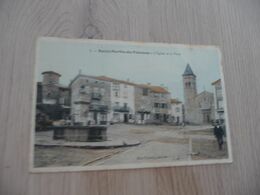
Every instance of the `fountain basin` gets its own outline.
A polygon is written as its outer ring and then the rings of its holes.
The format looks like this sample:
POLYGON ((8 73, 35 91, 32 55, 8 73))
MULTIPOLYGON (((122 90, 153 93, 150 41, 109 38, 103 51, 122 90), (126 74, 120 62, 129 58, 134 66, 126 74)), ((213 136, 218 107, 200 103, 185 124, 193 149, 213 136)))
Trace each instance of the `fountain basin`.
POLYGON ((65 141, 78 142, 97 142, 106 141, 107 139, 107 126, 105 125, 92 125, 88 126, 53 126, 48 128, 54 130, 53 135, 53 139, 55 140, 60 139, 64 139, 65 141))

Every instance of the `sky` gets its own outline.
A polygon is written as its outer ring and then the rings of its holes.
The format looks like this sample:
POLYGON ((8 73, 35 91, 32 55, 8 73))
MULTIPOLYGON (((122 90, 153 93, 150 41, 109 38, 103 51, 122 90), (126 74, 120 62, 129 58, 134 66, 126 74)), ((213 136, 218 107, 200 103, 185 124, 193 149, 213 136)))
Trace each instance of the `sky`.
POLYGON ((143 84, 150 83, 153 85, 162 85, 170 91, 172 97, 183 101, 183 92, 182 75, 188 63, 197 77, 197 89, 199 93, 205 90, 213 92, 212 82, 220 78, 220 69, 221 59, 218 48, 211 46, 196 46, 155 43, 117 42, 96 40, 81 40, 50 38, 39 38, 37 45, 37 54, 36 61, 37 81, 42 81, 42 77, 41 73, 45 71, 54 71, 61 74, 60 83, 66 85, 81 72, 83 74, 97 76, 103 75, 117 79, 124 80, 128 79, 132 82, 143 84))

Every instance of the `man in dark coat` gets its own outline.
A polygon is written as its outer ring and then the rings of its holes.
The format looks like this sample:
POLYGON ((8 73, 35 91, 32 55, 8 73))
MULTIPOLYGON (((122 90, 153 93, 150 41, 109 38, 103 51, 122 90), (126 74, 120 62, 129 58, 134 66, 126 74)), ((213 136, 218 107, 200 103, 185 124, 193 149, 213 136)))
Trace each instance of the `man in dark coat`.
POLYGON ((223 129, 220 125, 216 125, 215 127, 214 125, 214 134, 217 140, 219 146, 219 150, 222 150, 223 142, 224 131, 223 129))

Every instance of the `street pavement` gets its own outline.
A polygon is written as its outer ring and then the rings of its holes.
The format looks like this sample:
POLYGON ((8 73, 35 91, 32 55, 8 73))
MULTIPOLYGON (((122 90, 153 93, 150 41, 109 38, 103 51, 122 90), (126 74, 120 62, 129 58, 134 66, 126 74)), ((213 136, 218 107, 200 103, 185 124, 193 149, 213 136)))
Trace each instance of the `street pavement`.
MULTIPOLYGON (((183 127, 164 125, 144 125, 122 124, 115 124, 108 127, 107 133, 108 139, 107 143, 114 144, 123 140, 124 142, 129 143, 134 140, 139 143, 139 145, 123 147, 119 150, 114 148, 103 149, 101 154, 101 150, 87 149, 81 149, 77 157, 79 163, 75 160, 69 164, 76 165, 116 165, 123 164, 144 163, 163 162, 184 161, 196 159, 219 158, 223 158, 227 157, 227 150, 225 146, 223 151, 219 151, 213 133, 211 126, 187 126, 183 127), (194 158, 194 154, 199 155, 194 158)), ((44 161, 44 165, 53 167, 52 162, 48 162, 48 158, 53 159, 56 153, 59 154, 59 150, 56 146, 57 153, 54 146, 52 151, 49 147, 48 149, 43 148, 37 148, 36 152, 43 154, 48 157, 46 159, 42 159, 39 155, 35 155, 44 161)), ((47 136, 46 132, 36 133, 36 143, 45 143, 54 144, 50 132, 47 136)), ((55 158, 55 165, 60 164, 64 165, 69 158, 70 160, 70 153, 66 154, 66 150, 70 150, 72 154, 73 148, 66 149, 66 147, 62 147, 64 158, 55 158)), ((62 145, 65 146, 70 144, 63 141, 62 145)), ((72 143, 75 144, 87 144, 89 143, 72 143)))

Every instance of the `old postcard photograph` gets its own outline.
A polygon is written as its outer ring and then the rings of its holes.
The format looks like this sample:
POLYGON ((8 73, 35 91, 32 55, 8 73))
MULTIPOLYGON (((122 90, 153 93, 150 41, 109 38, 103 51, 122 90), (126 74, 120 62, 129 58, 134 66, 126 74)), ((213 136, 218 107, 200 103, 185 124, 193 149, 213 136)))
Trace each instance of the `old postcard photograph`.
POLYGON ((179 166, 205 164, 225 163, 232 162, 232 158, 225 88, 221 62, 221 51, 215 46, 204 46, 157 43, 146 43, 115 41, 66 39, 61 38, 41 37, 37 42, 32 126, 31 141, 31 172, 122 169, 179 166))

